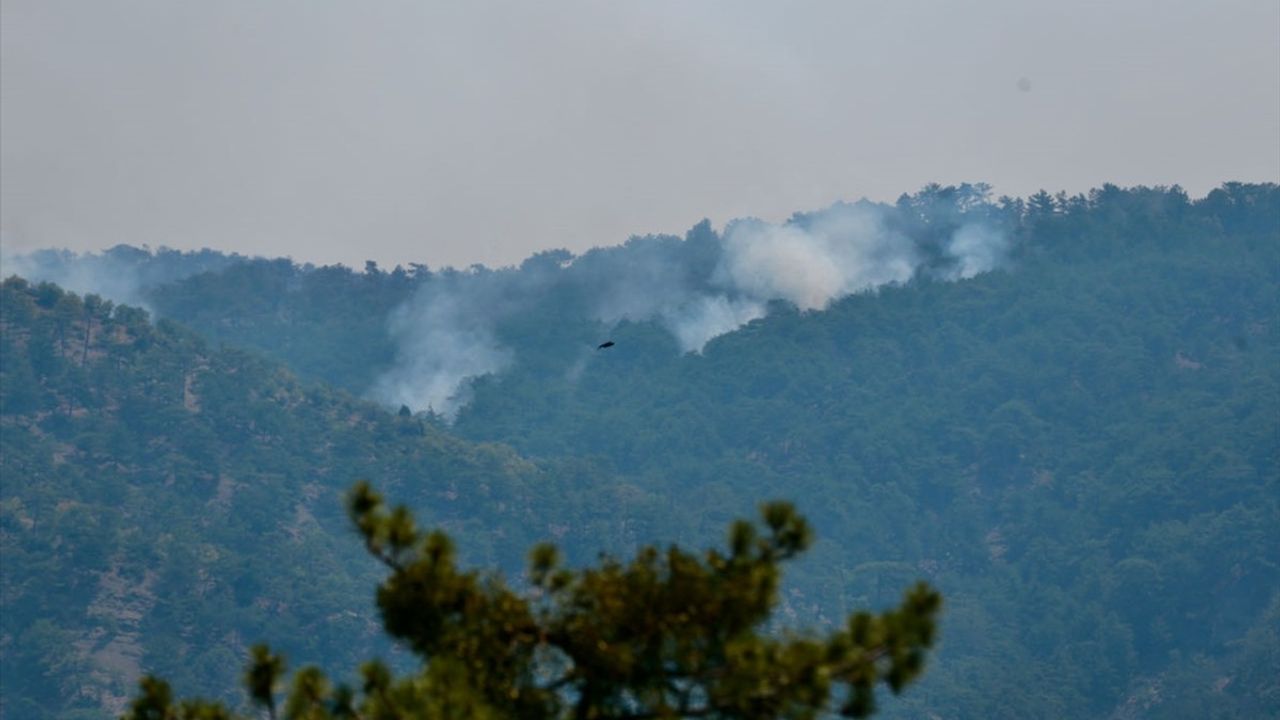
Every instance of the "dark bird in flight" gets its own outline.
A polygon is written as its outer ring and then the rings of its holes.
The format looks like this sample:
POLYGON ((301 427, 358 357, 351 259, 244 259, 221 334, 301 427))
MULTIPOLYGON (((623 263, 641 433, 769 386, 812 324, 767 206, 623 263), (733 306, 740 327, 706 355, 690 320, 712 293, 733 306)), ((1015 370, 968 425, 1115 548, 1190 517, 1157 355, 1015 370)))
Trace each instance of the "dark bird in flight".
POLYGON ((597 350, 600 350, 612 347, 615 345, 614 341, 610 340, 600 344, 597 348, 597 350))

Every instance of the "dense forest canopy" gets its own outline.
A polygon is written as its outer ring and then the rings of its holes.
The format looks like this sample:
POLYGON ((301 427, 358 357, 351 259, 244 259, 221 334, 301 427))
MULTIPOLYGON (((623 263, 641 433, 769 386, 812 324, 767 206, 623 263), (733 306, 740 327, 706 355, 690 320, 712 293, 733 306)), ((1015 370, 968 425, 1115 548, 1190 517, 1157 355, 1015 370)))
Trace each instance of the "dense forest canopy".
MULTIPOLYGON (((857 607, 885 608, 915 579, 926 579, 947 597, 936 661, 911 694, 884 706, 887 717, 1264 717, 1280 713, 1280 187, 1230 183, 1194 201, 1177 188, 1100 188, 1087 194, 991 199, 984 186, 928 187, 891 205, 855 202, 770 223, 698 224, 683 238, 656 235, 578 255, 551 250, 510 269, 320 268, 279 260, 165 254, 169 274, 152 282, 146 268, 164 253, 114 251, 133 265, 131 293, 154 314, 39 284, 41 266, 5 283, 0 401, 3 405, 4 713, 39 718, 118 707, 140 669, 163 672, 183 695, 230 693, 246 644, 261 639, 336 673, 380 647, 371 622, 370 577, 351 549, 337 496, 355 477, 370 477, 458 537, 465 562, 519 572, 524 547, 553 538, 574 562, 652 542, 706 545, 763 498, 788 497, 813 521, 819 540, 783 586, 780 624, 832 623, 857 607), (776 269, 806 273, 832 267, 797 285, 776 269)), ((59 254, 64 270, 85 261, 59 254)))

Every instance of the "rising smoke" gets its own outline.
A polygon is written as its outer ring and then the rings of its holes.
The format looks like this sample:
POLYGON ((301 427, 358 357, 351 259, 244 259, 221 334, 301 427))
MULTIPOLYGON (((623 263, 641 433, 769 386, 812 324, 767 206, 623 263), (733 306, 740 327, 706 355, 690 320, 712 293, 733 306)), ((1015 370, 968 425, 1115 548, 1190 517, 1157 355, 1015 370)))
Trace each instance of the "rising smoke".
POLYGON ((390 404, 402 404, 413 408, 432 411, 451 419, 467 399, 468 379, 503 370, 513 359, 513 352, 502 346, 496 337, 494 324, 504 305, 477 283, 469 283, 464 275, 426 285, 412 301, 397 308, 389 319, 389 333, 399 343, 395 364, 377 380, 370 393, 376 398, 390 404))
MULTIPOLYGON (((905 282, 922 273, 945 280, 966 279, 1001 266, 1011 249, 1007 235, 984 211, 972 213, 932 201, 914 220, 900 208, 864 202, 838 205, 776 224, 753 219, 733 221, 719 234, 704 221, 683 239, 667 236, 634 238, 621 246, 595 249, 576 257, 564 250, 536 254, 518 268, 433 272, 412 298, 387 317, 387 330, 397 347, 395 360, 368 391, 381 402, 435 412, 451 420, 467 401, 471 378, 505 371, 531 350, 529 337, 513 343, 501 324, 528 325, 528 312, 552 295, 559 296, 554 312, 592 319, 608 330, 624 321, 656 323, 668 330, 681 352, 701 353, 709 341, 766 315, 770 302, 786 302, 803 311, 821 311, 845 296, 905 282)), ((51 281, 77 292, 98 294, 117 302, 147 307, 149 291, 163 284, 246 260, 210 251, 182 252, 118 246, 97 255, 47 250, 3 259, 4 273, 51 281)), ((595 356, 585 351, 564 360, 566 382, 575 383, 595 356)), ((536 314, 538 325, 573 319, 536 314)))
POLYGON ((955 264, 947 275, 948 279, 966 279, 994 269, 1004 262, 1010 249, 1008 235, 986 224, 966 224, 956 231, 947 246, 948 254, 955 260, 955 264))
MULTIPOLYGON (((683 352, 701 352, 710 340, 766 315, 769 302, 784 301, 804 311, 821 311, 845 296, 907 281, 924 272, 946 280, 965 279, 1000 266, 1010 249, 1006 234, 990 221, 950 217, 948 234, 931 254, 925 243, 895 225, 893 207, 866 203, 842 204, 779 224, 746 219, 730 223, 720 235, 703 223, 684 240, 668 237, 634 238, 623 246, 593 250, 575 258, 564 250, 533 257, 518 269, 455 274, 446 280, 432 282, 391 316, 389 331, 400 347, 394 366, 379 378, 371 394, 384 403, 429 409, 451 419, 466 401, 470 378, 500 372, 519 360, 519 350, 504 343, 497 326, 514 312, 537 304, 541 294, 559 290, 570 294, 581 312, 610 327, 623 321, 659 323, 669 331, 683 352)), ((592 357, 581 353, 567 366, 566 379, 575 381, 592 357)))
POLYGON ((823 310, 833 301, 853 293, 910 279, 920 261, 920 254, 909 239, 886 228, 882 211, 870 205, 838 205, 821 214, 805 229, 795 224, 772 225, 755 221, 736 222, 726 230, 724 255, 716 279, 728 289, 742 292, 760 301, 779 299, 790 302, 802 310, 823 310))
POLYGON ((245 260, 244 256, 216 252, 211 250, 181 251, 163 247, 156 250, 118 245, 100 253, 77 253, 66 250, 40 250, 25 254, 0 253, 0 271, 4 276, 17 275, 34 282, 51 282, 78 294, 95 294, 119 304, 125 304, 153 311, 148 293, 156 287, 207 271, 214 271, 245 260))

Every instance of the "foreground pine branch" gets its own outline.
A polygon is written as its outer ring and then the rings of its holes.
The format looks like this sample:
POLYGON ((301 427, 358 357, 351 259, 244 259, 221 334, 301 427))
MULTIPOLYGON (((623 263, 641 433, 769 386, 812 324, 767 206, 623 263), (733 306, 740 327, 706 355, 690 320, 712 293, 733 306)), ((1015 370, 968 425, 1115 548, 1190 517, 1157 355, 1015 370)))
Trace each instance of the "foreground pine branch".
MULTIPOLYGON (((250 699, 267 717, 290 719, 546 718, 641 720, 653 718, 813 718, 826 711, 862 718, 875 710, 875 688, 883 682, 896 694, 921 673, 932 640, 941 597, 922 582, 909 590, 898 608, 877 614, 853 613, 843 628, 827 635, 766 633, 764 627, 777 600, 782 564, 805 550, 811 542, 811 528, 789 503, 763 505, 761 527, 740 520, 731 527, 728 552, 709 550, 699 556, 680 549, 645 547, 628 563, 605 557, 596 567, 575 570, 561 567, 556 547, 543 544, 531 550, 529 575, 534 592, 517 595, 500 577, 459 569, 451 540, 440 531, 421 532, 406 507, 387 508, 379 494, 363 481, 349 495, 349 512, 370 553, 391 571, 376 593, 386 632, 413 650, 424 661, 419 672, 398 678, 376 659, 362 666, 360 687, 334 686, 317 667, 300 668, 284 690, 285 661, 264 646, 255 646, 244 680, 250 699)), ((211 720, 238 717, 220 704, 199 700, 176 703, 166 682, 148 676, 124 720, 211 720)))

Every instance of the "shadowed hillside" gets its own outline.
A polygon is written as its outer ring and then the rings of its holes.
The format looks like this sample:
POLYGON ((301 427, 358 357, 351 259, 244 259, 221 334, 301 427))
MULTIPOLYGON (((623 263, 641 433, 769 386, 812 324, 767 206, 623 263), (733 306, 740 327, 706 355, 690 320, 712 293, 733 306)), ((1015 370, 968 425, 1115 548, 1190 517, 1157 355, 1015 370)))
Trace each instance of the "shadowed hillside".
POLYGON ((182 693, 233 694, 247 644, 268 639, 301 661, 319 662, 339 673, 351 672, 373 647, 380 630, 370 599, 375 576, 343 514, 341 496, 357 477, 375 478, 408 500, 428 519, 463 538, 466 561, 513 568, 523 567, 522 551, 536 540, 575 535, 620 540, 612 523, 575 523, 585 507, 644 503, 642 492, 601 483, 583 463, 534 464, 499 446, 474 445, 453 438, 420 419, 397 416, 338 392, 303 385, 281 367, 242 352, 216 349, 170 322, 151 323, 140 310, 14 278, 4 282, 0 333, 4 362, 0 382, 3 493, 0 497, 0 540, 4 558, 0 641, 5 717, 97 716, 119 710, 142 670, 166 673, 182 693))

